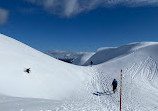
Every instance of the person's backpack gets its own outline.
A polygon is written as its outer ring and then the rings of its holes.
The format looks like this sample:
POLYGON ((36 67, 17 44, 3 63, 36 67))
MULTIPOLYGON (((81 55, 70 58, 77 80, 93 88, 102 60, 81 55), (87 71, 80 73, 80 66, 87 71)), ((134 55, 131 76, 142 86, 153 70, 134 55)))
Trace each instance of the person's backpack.
POLYGON ((118 86, 117 85, 117 80, 114 80, 114 85, 118 86))

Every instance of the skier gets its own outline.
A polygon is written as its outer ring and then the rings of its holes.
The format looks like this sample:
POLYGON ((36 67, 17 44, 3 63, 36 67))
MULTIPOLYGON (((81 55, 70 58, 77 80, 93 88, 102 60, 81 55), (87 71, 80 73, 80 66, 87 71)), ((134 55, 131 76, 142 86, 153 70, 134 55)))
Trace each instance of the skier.
POLYGON ((91 67, 93 64, 92 60, 90 63, 91 67))
POLYGON ((113 87, 113 92, 115 93, 116 92, 117 84, 117 80, 115 78, 112 83, 113 87))

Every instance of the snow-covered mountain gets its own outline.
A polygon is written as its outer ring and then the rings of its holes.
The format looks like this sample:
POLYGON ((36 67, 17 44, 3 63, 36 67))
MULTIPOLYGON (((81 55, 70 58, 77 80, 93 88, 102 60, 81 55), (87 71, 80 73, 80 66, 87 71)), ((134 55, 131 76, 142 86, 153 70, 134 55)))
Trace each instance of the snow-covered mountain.
POLYGON ((103 63, 112 59, 118 58, 124 56, 125 56, 136 51, 137 50, 141 49, 153 44, 158 44, 155 42, 142 42, 138 43, 132 43, 118 47, 107 47, 99 48, 95 54, 88 59, 84 65, 89 65, 90 61, 93 61, 94 66, 95 65, 103 63))
MULTIPOLYGON (((34 49, 18 41, 6 36, 0 34, 0 79, 0 111, 119 111, 120 93, 119 94, 120 84, 118 84, 117 92, 115 94, 112 92, 112 88, 111 84, 114 78, 120 83, 120 70, 123 69, 122 104, 122 111, 158 111, 158 85, 158 57, 158 42, 145 42, 128 44, 117 48, 101 48, 89 59, 85 65, 91 60, 97 65, 91 66, 79 66, 71 64, 66 63, 53 58, 34 49), (24 72, 25 68, 31 68, 31 73, 24 72), (101 92, 100 96, 95 95, 97 92, 101 92)), ((89 57, 85 57, 86 59, 89 57)))
MULTIPOLYGON (((74 59, 80 58, 84 55, 91 55, 94 53, 92 52, 77 52, 63 51, 58 51, 48 50, 44 53, 46 54, 57 59, 70 63, 73 63, 71 62, 77 63, 77 61, 74 59), (75 60, 75 62, 73 61, 75 60)), ((76 64, 79 65, 81 64, 76 64)))
POLYGON ((87 52, 89 53, 84 53, 80 55, 80 56, 75 59, 74 59, 72 63, 76 65, 84 65, 86 61, 88 61, 89 58, 93 55, 95 54, 93 53, 87 52))

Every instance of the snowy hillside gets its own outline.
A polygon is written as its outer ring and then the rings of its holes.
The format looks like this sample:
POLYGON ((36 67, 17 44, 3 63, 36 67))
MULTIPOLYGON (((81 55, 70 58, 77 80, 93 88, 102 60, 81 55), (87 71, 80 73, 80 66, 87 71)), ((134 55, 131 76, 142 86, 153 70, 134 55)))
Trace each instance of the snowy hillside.
MULTIPOLYGON (((134 47, 131 49, 135 50, 134 52, 129 54, 109 61, 99 65, 95 66, 97 69, 99 73, 98 72, 99 82, 99 89, 101 92, 106 91, 110 89, 111 81, 115 78, 120 81, 120 69, 123 69, 123 94, 122 101, 123 101, 122 105, 125 111, 132 111, 130 110, 137 111, 157 111, 158 109, 158 98, 157 100, 158 94, 158 85, 157 87, 158 81, 158 54, 157 50, 158 48, 158 43, 136 43, 137 46, 140 46, 138 47, 134 47), (106 84, 106 85, 103 84, 107 83, 106 84)), ((114 103, 115 104, 119 105, 118 100, 119 102, 119 93, 116 94, 118 95, 113 95, 113 97, 109 97, 112 99, 110 101, 114 103)))
POLYGON ((133 43, 125 45, 118 47, 109 47, 109 48, 107 47, 98 49, 96 53, 89 59, 88 60, 84 65, 89 65, 90 61, 93 61, 93 64, 96 65, 102 63, 103 63, 112 59, 128 55, 128 54, 133 53, 133 52, 142 48, 144 48, 150 45, 156 44, 158 43, 150 42, 144 42, 140 43, 133 43))
POLYGON ((120 95, 119 90, 121 84, 118 84, 117 92, 115 94, 112 92, 112 88, 111 84, 114 78, 120 83, 120 70, 123 70, 122 102, 122 111, 158 111, 158 85, 157 87, 158 81, 158 42, 150 42, 134 43, 126 45, 116 48, 102 48, 97 51, 92 57, 88 56, 82 59, 81 61, 90 57, 86 64, 87 65, 90 60, 93 60, 95 65, 91 67, 89 66, 79 66, 71 64, 66 63, 53 58, 34 49, 24 44, 6 36, 0 34, 0 79, 0 111, 119 111, 119 105, 120 100, 119 95, 120 95), (25 68, 31 68, 31 73, 24 72, 25 68), (100 92, 99 97, 95 94, 100 92))
POLYGON ((89 74, 84 71, 88 69, 86 69, 82 67, 78 67, 55 59, 44 54, 32 48, 6 36, 0 35, 0 60, 1 58, 0 67, 1 72, 0 74, 1 78, 0 79, 0 93, 6 95, 10 96, 23 97, 37 98, 54 99, 58 100, 66 98, 69 96, 72 96, 73 91, 80 88, 83 84, 86 78, 86 82, 89 74), (32 73, 28 74, 24 72, 25 68, 31 68, 31 72, 32 73))

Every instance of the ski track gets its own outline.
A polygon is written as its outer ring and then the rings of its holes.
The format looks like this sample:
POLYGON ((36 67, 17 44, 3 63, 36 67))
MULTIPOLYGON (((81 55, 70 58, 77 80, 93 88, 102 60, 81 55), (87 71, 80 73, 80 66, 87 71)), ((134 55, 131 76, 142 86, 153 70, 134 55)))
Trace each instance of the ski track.
POLYGON ((124 91, 123 97, 127 97, 125 98, 127 99, 123 98, 123 101, 127 102, 125 103, 127 104, 122 104, 127 107, 126 110, 133 111, 133 110, 136 111, 139 109, 141 111, 156 111, 156 108, 158 107, 154 106, 153 108, 147 108, 151 105, 148 105, 144 102, 151 98, 150 96, 155 93, 154 91, 158 91, 155 87, 154 84, 150 84, 154 81, 154 77, 155 79, 156 77, 158 70, 156 62, 150 57, 148 57, 145 61, 138 64, 135 64, 130 68, 125 73, 123 77, 123 80, 125 79, 126 81, 122 81, 125 83, 122 83, 127 85, 125 86, 123 86, 123 93, 124 91), (150 93, 150 95, 148 98, 147 96, 146 98, 145 93, 150 93), (146 87, 142 87, 140 86, 145 86, 141 84, 145 84, 146 87), (130 90, 126 90, 124 89, 129 89, 128 86, 130 86, 130 90), (153 91, 153 93, 151 90, 152 87, 153 91), (142 95, 140 94, 141 92, 142 94, 142 95))
MULTIPOLYGON (((130 68, 126 68, 125 72, 123 74, 123 84, 122 105, 122 109, 126 111, 157 111, 158 101, 158 100, 154 103, 149 105, 149 104, 146 103, 146 101, 150 101, 153 97, 152 96, 153 93, 155 96, 155 99, 158 95, 158 92, 157 88, 156 83, 154 85, 154 81, 158 80, 158 79, 156 79, 158 75, 158 70, 156 62, 150 57, 149 56, 146 60, 139 63, 134 63, 130 68), (143 84, 145 84, 146 87, 145 88, 143 84), (157 95, 155 95, 155 91, 156 91, 156 93, 157 95), (147 96, 145 95, 150 94, 147 96), (152 91, 150 90, 153 89, 152 91)), ((92 82, 94 90, 94 92, 99 91, 97 92, 102 92, 109 91, 111 88, 109 83, 111 83, 111 79, 107 79, 110 74, 106 74, 105 72, 101 71, 100 71, 97 67, 93 69, 93 72, 95 72, 93 76, 92 82)), ((109 108, 109 107, 114 111, 114 110, 118 111, 119 109, 119 89, 116 94, 110 95, 109 96, 105 95, 98 96, 100 103, 101 104, 106 107, 109 108)), ((118 84, 118 90, 120 86, 118 84)))
POLYGON ((87 84, 87 91, 89 92, 88 96, 83 99, 85 100, 79 101, 66 101, 59 109, 58 107, 58 111, 64 111, 62 110, 67 111, 118 111, 119 106, 118 102, 119 103, 116 96, 114 95, 109 95, 111 96, 107 95, 97 96, 93 95, 93 93, 98 91, 99 92, 110 91, 109 87, 106 87, 109 85, 104 81, 105 79, 103 75, 103 72, 99 71, 94 67, 89 67, 89 69, 92 73, 93 71, 92 76, 90 81, 91 82, 87 84), (113 102, 116 101, 115 103, 113 102), (115 104, 116 103, 118 104, 115 104))

